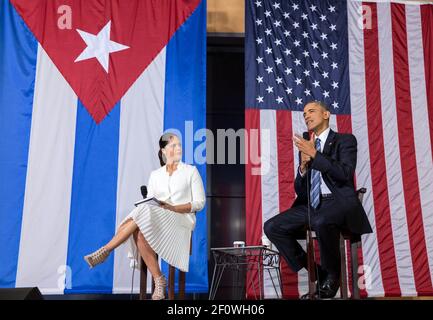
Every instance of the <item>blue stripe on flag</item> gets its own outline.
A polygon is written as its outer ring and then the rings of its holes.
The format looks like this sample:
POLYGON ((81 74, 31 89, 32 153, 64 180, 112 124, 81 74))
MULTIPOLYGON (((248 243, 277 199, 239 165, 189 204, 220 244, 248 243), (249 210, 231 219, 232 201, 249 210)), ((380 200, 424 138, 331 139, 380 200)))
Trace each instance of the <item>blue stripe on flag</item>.
POLYGON ((9 1, 2 1, 0 9, 0 63, 1 67, 0 80, 0 212, 0 287, 14 287, 16 279, 25 188, 31 123, 38 44, 36 40, 26 26, 9 1))
MULTIPOLYGON (((164 130, 173 128, 179 130, 182 134, 183 139, 184 159, 186 163, 192 163, 195 149, 201 141, 191 144, 195 130, 206 127, 206 1, 203 0, 186 22, 180 27, 167 45, 166 58, 165 110, 164 115, 164 130), (186 129, 186 121, 193 121, 192 129, 186 129)), ((208 292, 207 243, 207 230, 206 207, 197 214, 197 224, 193 234, 192 254, 189 271, 186 276, 186 291, 191 292, 208 292)), ((206 188, 206 164, 197 166, 206 188)), ((163 269, 167 274, 167 266, 164 262, 163 269)))
POLYGON ((65 293, 111 293, 113 283, 114 257, 113 253, 106 262, 93 269, 89 268, 82 257, 87 254, 92 252, 108 242, 115 233, 118 160, 120 109, 120 102, 115 106, 107 117, 98 126, 79 100, 78 105, 75 149, 73 175, 69 238, 67 263, 72 273, 72 289, 65 289, 65 293))

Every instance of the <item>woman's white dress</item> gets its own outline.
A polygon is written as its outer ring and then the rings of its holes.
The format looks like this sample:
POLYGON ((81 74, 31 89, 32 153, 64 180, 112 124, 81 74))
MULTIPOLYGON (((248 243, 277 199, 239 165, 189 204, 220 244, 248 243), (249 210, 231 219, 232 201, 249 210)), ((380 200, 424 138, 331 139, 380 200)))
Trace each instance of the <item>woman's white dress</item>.
MULTIPOLYGON (((129 219, 133 219, 138 226, 144 237, 158 256, 170 264, 187 273, 189 266, 189 260, 191 233, 195 226, 196 218, 194 213, 201 210, 205 204, 205 197, 203 183, 199 173, 196 167, 180 162, 177 168, 170 177, 165 166, 151 172, 147 186, 148 192, 148 197, 154 197, 159 200, 175 205, 191 203, 191 213, 184 214, 178 213, 145 203, 140 205, 130 212, 121 223, 121 225, 129 219)), ((139 267, 135 257, 138 252, 132 235, 128 242, 131 247, 128 256, 131 260, 131 266, 139 267)))

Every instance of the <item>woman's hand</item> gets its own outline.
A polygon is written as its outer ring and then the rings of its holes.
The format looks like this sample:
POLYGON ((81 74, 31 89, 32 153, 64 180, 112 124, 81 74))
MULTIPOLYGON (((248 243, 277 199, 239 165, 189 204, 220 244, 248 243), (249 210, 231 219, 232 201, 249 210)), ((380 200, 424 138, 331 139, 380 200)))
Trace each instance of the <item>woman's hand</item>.
POLYGON ((160 200, 160 202, 159 200, 160 204, 161 208, 162 208, 172 211, 177 212, 176 209, 176 207, 170 204, 160 200))
POLYGON ((168 210, 178 213, 183 214, 192 212, 191 211, 191 203, 182 204, 176 205, 175 206, 167 203, 163 201, 159 200, 160 204, 161 207, 168 210))

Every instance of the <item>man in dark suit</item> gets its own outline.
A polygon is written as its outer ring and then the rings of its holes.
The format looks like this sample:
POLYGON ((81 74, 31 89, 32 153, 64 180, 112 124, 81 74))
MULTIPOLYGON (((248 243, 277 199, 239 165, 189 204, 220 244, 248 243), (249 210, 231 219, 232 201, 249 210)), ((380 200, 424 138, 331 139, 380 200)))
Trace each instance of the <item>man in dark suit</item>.
POLYGON ((321 265, 317 267, 319 271, 319 281, 316 294, 323 298, 330 298, 334 297, 339 288, 340 266, 339 239, 341 230, 345 229, 356 234, 372 233, 372 230, 364 210, 356 194, 354 183, 354 175, 357 157, 357 141, 353 135, 336 133, 329 128, 330 111, 326 105, 319 101, 313 101, 304 106, 304 118, 308 131, 315 133, 307 140, 296 134, 293 139, 300 154, 300 163, 295 181, 295 189, 297 197, 290 209, 277 215, 265 222, 264 231, 268 238, 273 242, 292 270, 296 272, 307 267, 307 257, 305 252, 296 240, 297 235, 309 225, 316 233, 320 249, 321 265), (310 218, 308 214, 308 203, 310 203, 310 218))

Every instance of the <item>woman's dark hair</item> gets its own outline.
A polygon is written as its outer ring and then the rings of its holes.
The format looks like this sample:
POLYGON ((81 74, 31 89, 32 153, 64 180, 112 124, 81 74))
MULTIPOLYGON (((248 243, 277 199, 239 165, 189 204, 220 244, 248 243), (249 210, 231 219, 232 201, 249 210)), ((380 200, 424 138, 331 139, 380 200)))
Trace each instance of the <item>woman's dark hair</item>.
POLYGON ((178 136, 174 134, 169 132, 167 133, 165 133, 160 137, 159 142, 159 150, 158 155, 161 167, 162 166, 164 166, 166 161, 165 162, 165 158, 162 152, 162 149, 166 147, 166 146, 170 141, 173 137, 177 137, 178 136))

